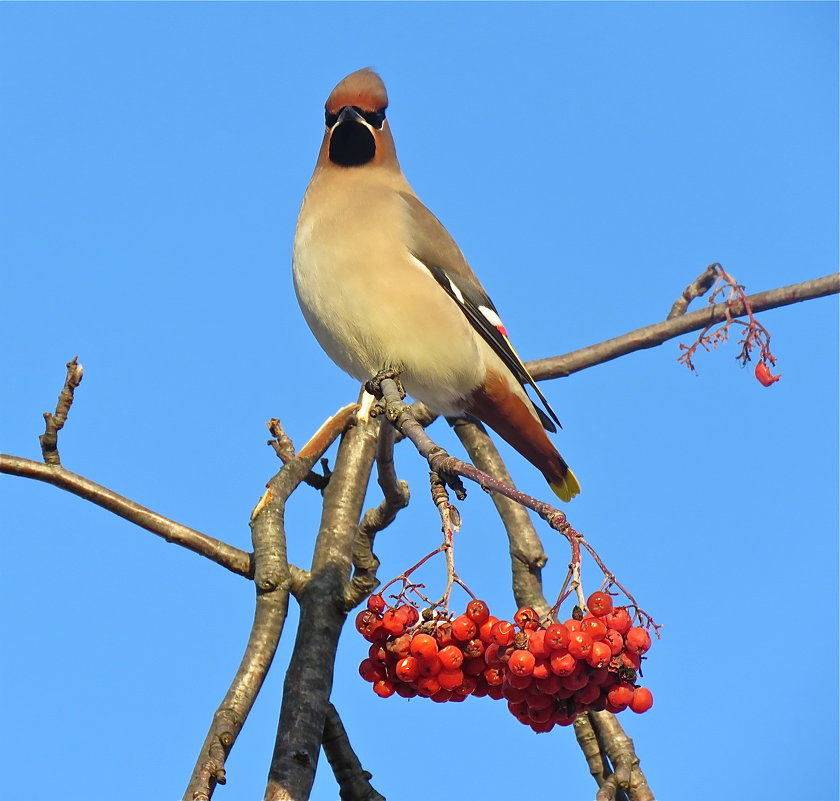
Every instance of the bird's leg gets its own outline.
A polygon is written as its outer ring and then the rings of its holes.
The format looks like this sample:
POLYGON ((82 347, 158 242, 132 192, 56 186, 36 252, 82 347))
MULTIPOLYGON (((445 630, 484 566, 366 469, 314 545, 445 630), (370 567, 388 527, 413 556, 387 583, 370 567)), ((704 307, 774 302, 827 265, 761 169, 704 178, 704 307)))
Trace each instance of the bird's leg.
POLYGON ((400 372, 394 368, 389 367, 381 370, 363 385, 365 392, 378 399, 383 397, 381 382, 385 379, 390 379, 394 381, 401 399, 405 398, 406 392, 399 378, 400 372))

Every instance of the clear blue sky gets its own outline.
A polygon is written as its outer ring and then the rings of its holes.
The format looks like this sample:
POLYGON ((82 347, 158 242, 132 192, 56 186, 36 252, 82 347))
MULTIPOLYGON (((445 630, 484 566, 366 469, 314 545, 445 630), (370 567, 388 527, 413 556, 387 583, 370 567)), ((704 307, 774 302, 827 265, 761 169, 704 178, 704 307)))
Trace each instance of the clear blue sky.
MULTIPOLYGON (((0 450, 37 459, 42 412, 53 407, 68 358, 78 354, 87 371, 60 446, 66 466, 196 528, 249 549, 248 514, 277 465, 263 423, 278 415, 299 446, 334 409, 355 398, 356 388, 319 350, 297 309, 289 271, 294 224, 322 134, 324 98, 343 75, 367 64, 380 69, 392 95, 389 115, 403 167, 418 193, 453 233, 496 302, 523 358, 566 352, 662 319, 681 290, 709 263, 719 260, 753 292, 823 275, 837 269, 837 4, 795 3, 636 4, 0 4, 0 148, 2 152, 0 337, 4 347, 0 450)), ((837 796, 837 302, 832 298, 766 313, 783 381, 766 390, 735 363, 735 343, 698 358, 698 377, 676 364, 677 342, 542 385, 565 425, 556 440, 584 485, 568 515, 664 628, 645 671, 657 705, 645 716, 622 716, 659 798, 686 801, 830 801, 837 796)), ((251 584, 46 484, 0 476, 5 626, 4 792, 19 801, 55 796, 88 801, 179 798, 214 710, 239 660, 252 614, 251 584)), ((355 673, 365 645, 349 632, 342 638, 333 698, 375 786, 389 798, 420 801, 434 786, 448 798, 593 798, 594 785, 570 731, 537 737, 490 700, 451 705, 376 699, 355 673)), ((497 613, 512 613, 506 545, 488 499, 474 490, 465 504, 457 555, 461 574, 497 613)), ((273 671, 228 764, 229 783, 218 799, 261 798, 296 616, 294 610, 273 671)), ((398 471, 413 484, 413 504, 377 543, 384 581, 436 546, 439 535, 422 464, 405 445, 398 451, 398 471)), ((295 563, 307 566, 318 518, 316 494, 304 488, 289 509, 289 548, 295 563)), ((556 591, 567 557, 563 543, 546 532, 546 592, 556 591)), ((513 455, 509 465, 523 490, 545 495, 540 475, 513 455)), ((323 760, 313 798, 338 797, 323 760)), ((441 443, 461 453, 442 421, 430 430, 441 443)))

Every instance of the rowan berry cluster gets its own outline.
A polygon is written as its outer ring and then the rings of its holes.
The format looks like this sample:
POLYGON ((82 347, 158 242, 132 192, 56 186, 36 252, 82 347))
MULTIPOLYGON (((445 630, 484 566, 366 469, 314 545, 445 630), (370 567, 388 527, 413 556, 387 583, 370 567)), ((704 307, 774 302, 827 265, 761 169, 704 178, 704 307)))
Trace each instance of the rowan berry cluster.
POLYGON ((380 594, 369 597, 367 608, 356 616, 356 629, 371 643, 368 656, 359 664, 360 674, 382 698, 396 694, 408 698, 422 695, 437 702, 464 701, 469 695, 507 701, 509 712, 537 732, 548 732, 556 725, 570 725, 584 710, 606 710, 616 713, 628 708, 642 714, 654 704, 651 691, 636 684, 642 657, 652 643, 647 629, 633 625, 627 606, 614 607, 610 595, 597 591, 588 598, 586 613, 576 607, 577 614, 563 623, 542 624, 534 608, 521 607, 512 622, 491 616, 486 602, 470 600, 464 613, 452 619, 443 612, 419 612, 411 603, 389 608, 380 594))

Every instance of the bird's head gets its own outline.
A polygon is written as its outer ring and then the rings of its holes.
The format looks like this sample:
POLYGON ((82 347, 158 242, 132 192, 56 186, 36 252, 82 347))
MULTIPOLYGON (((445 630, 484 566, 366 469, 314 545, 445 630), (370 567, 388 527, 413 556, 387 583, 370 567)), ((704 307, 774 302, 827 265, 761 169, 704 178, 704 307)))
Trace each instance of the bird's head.
POLYGON ((352 73, 346 77, 334 88, 325 104, 325 136, 320 158, 321 165, 342 168, 357 168, 369 165, 381 165, 398 169, 394 144, 385 114, 388 103, 386 88, 378 74, 368 67, 352 73))

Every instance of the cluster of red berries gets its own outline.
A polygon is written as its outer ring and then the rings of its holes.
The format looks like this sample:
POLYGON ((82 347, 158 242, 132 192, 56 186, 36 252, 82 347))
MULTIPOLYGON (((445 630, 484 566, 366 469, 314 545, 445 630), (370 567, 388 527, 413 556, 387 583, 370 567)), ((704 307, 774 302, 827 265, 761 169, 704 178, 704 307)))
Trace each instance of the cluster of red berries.
POLYGON ((356 628, 371 644, 368 657, 359 664, 360 674, 382 698, 396 694, 408 698, 422 695, 437 702, 465 700, 469 695, 507 700, 510 713, 537 732, 547 732, 557 725, 570 725, 584 710, 606 710, 616 713, 628 708, 642 714, 654 704, 650 690, 635 685, 642 657, 652 643, 647 629, 633 625, 627 607, 614 607, 610 595, 597 591, 589 597, 585 615, 578 607, 572 619, 543 626, 534 608, 521 607, 511 622, 493 617, 485 601, 471 600, 464 614, 453 618, 427 611, 422 615, 410 604, 389 608, 380 594, 369 597, 366 610, 357 613, 356 628))

